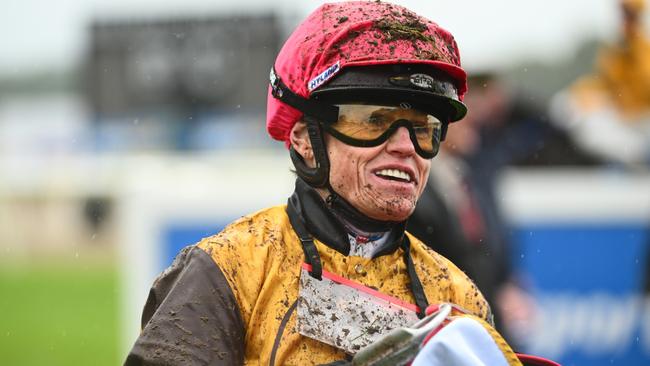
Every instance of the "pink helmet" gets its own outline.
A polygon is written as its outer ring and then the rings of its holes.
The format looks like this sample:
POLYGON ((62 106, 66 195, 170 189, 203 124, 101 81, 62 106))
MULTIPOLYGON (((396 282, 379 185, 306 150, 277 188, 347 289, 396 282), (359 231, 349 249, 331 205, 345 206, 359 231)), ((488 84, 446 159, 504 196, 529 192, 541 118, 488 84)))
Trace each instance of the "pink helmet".
POLYGON ((269 88, 267 100, 267 130, 274 139, 288 143, 289 133, 294 124, 302 117, 303 112, 280 100, 275 86, 279 79, 287 89, 299 99, 309 99, 327 86, 342 71, 351 70, 354 66, 410 65, 433 70, 443 75, 448 82, 440 84, 431 84, 431 77, 418 73, 406 78, 406 85, 391 81, 391 85, 380 87, 395 90, 408 90, 411 95, 419 93, 446 103, 451 108, 450 121, 460 120, 467 111, 462 101, 467 88, 465 71, 461 68, 458 47, 452 35, 433 22, 401 6, 379 1, 348 1, 324 4, 307 17, 288 38, 278 55, 271 73, 272 84, 269 88))

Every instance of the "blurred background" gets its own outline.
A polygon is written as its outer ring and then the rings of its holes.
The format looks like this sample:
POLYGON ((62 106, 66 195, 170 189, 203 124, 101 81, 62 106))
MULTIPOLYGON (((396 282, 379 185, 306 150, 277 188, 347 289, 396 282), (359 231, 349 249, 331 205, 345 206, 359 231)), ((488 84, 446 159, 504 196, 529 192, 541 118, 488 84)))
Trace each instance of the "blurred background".
MULTIPOLYGON (((0 316, 0 365, 120 365, 139 331, 139 316, 152 281, 181 247, 216 232, 238 216, 286 200, 294 185, 284 144, 270 140, 264 128, 268 73, 278 49, 300 20, 319 5, 319 1, 237 1, 65 0, 54 2, 8 0, 0 13, 0 316)), ((588 0, 529 2, 512 0, 396 1, 450 29, 458 41, 464 66, 471 77, 467 119, 451 127, 445 149, 433 163, 431 185, 447 223, 423 212, 418 219, 421 237, 467 270, 491 299, 500 320, 499 327, 518 349, 555 359, 565 365, 641 365, 650 362, 649 244, 650 204, 650 13, 642 0, 588 0)))

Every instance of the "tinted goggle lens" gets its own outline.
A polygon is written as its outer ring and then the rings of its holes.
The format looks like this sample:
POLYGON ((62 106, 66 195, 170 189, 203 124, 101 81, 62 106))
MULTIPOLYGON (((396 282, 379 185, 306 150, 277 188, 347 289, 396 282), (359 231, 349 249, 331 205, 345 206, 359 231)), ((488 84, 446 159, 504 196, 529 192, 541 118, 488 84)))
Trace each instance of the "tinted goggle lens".
POLYGON ((330 133, 340 140, 351 145, 365 147, 376 146, 387 140, 400 127, 406 127, 409 131, 411 139, 418 154, 426 158, 432 158, 437 154, 441 140, 442 122, 436 117, 416 109, 388 106, 362 105, 337 105, 339 109, 338 119, 335 123, 324 126, 330 133))

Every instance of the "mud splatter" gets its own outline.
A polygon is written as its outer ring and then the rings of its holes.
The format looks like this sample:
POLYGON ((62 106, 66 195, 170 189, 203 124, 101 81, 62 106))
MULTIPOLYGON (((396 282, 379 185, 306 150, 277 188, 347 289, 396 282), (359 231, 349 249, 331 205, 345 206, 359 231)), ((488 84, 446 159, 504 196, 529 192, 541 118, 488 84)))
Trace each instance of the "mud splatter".
POLYGON ((381 32, 384 36, 384 41, 388 43, 398 40, 418 40, 426 42, 430 42, 434 40, 430 35, 424 34, 429 28, 417 18, 407 18, 407 22, 401 22, 396 19, 383 19, 379 20, 374 23, 374 28, 381 32))

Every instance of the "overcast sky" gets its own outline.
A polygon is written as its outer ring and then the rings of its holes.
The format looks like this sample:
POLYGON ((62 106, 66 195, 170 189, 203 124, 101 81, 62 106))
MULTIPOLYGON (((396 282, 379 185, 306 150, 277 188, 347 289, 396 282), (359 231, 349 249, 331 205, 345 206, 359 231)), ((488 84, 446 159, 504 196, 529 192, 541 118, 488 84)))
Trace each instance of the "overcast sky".
MULTIPOLYGON (((615 35, 618 22, 617 0, 548 0, 544 1, 514 0, 394 0, 393 3, 404 5, 435 21, 452 32, 460 45, 463 62, 466 67, 480 69, 534 59, 547 60, 570 57, 574 48, 581 42, 589 38, 612 39, 615 35)), ((158 16, 224 14, 252 12, 261 13, 272 11, 291 22, 302 17, 323 2, 312 0, 59 0, 55 1, 35 0, 3 0, 0 15, 0 74, 18 75, 34 71, 52 69, 70 69, 81 61, 86 45, 87 29, 95 18, 140 18, 151 19, 158 16)))

